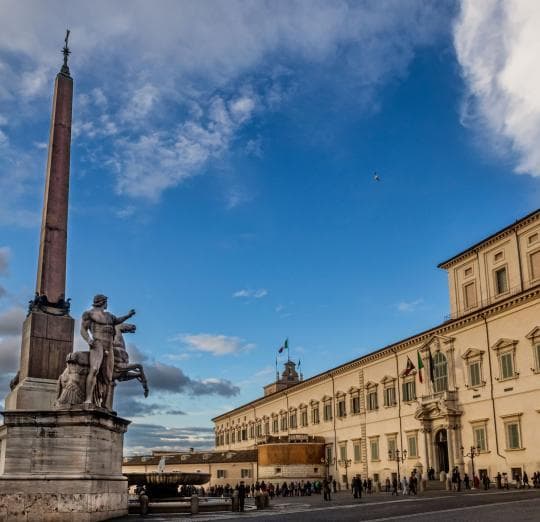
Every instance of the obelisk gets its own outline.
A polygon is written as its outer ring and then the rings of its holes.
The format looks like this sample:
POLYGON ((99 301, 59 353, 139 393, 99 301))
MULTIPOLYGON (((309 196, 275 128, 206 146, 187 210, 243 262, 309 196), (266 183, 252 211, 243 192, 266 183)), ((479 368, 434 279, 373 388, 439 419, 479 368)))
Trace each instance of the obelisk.
POLYGON ((65 297, 66 279, 67 232, 69 189, 73 82, 68 65, 69 50, 68 45, 69 30, 67 32, 63 51, 64 59, 62 67, 55 80, 49 140, 37 275, 36 294, 29 307, 29 312, 23 326, 20 367, 18 375, 12 384, 12 392, 7 396, 5 404, 6 410, 51 408, 54 400, 56 381, 64 368, 67 354, 73 350, 74 321, 69 314, 69 301, 65 297))

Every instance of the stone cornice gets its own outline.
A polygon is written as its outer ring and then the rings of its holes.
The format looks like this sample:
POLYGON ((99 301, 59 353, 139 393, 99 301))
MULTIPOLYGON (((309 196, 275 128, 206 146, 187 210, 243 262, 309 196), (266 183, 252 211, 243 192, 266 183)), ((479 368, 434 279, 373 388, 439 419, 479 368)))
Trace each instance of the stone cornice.
POLYGON ((470 247, 464 251, 439 264, 437 268, 447 269, 452 266, 459 263, 467 258, 472 254, 476 253, 479 249, 484 248, 512 234, 516 231, 532 223, 540 218, 540 209, 537 209, 523 218, 495 233, 470 247))

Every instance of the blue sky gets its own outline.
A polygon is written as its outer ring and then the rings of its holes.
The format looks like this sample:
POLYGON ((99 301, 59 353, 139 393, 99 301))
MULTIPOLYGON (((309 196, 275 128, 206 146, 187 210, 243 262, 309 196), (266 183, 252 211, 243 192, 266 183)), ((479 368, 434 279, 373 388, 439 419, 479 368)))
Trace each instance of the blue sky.
POLYGON ((153 2, 101 2, 1 3, 0 10, 0 385, 6 393, 8 380, 17 367, 19 336, 25 303, 33 294, 53 79, 61 64, 60 49, 66 26, 72 30, 70 67, 75 81, 67 289, 77 319, 97 292, 107 293, 113 313, 136 308, 137 333, 130 338, 132 360, 143 360, 149 371, 152 394, 145 401, 138 386, 124 385, 116 400, 119 413, 134 420, 126 441, 127 451, 141 452, 153 447, 185 448, 212 445, 210 417, 258 396, 273 377, 276 352, 286 336, 307 377, 441 322, 448 311, 446 277, 436 264, 538 206, 540 162, 537 144, 540 137, 540 77, 533 66, 539 46, 540 11, 534 2, 409 2, 153 2))

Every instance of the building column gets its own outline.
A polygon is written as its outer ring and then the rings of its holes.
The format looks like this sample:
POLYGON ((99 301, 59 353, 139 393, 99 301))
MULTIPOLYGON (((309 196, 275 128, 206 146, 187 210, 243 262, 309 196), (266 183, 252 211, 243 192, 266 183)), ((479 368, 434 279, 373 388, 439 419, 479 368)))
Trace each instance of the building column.
POLYGON ((426 473, 432 464, 432 463, 430 459, 429 450, 429 435, 428 437, 429 428, 423 427, 425 428, 422 428, 423 437, 424 453, 424 462, 426 473))
POLYGON ((426 433, 426 435, 430 464, 435 470, 435 466, 434 466, 436 462, 434 448, 433 434, 433 430, 434 429, 430 428, 429 429, 426 433))
POLYGON ((450 423, 447 426, 447 443, 449 462, 449 472, 456 466, 455 459, 454 444, 453 427, 450 423))
POLYGON ((455 436, 455 446, 456 464, 460 467, 460 471, 464 473, 464 459, 461 448, 463 444, 462 443, 462 439, 461 426, 457 420, 456 420, 454 424, 455 436))

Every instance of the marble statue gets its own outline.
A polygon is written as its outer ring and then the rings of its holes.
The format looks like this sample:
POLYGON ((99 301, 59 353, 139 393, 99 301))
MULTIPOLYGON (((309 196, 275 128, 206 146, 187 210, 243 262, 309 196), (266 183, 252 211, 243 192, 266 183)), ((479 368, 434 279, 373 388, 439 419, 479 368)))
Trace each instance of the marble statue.
POLYGON ((136 379, 140 381, 144 391, 144 396, 147 397, 149 392, 147 381, 142 364, 129 362, 129 356, 127 352, 123 333, 133 333, 137 330, 135 324, 122 323, 115 326, 115 335, 113 344, 114 352, 114 366, 113 379, 116 381, 126 381, 136 379))
POLYGON ((68 354, 66 362, 67 366, 59 378, 57 384, 57 398, 54 405, 56 409, 68 408, 73 405, 82 404, 85 398, 84 394, 86 377, 88 372, 88 352, 73 352, 68 354))
POLYGON ((89 405, 93 404, 102 407, 112 406, 112 393, 114 369, 114 349, 113 345, 115 334, 115 327, 135 315, 135 310, 130 310, 126 315, 117 317, 107 311, 107 296, 99 294, 94 297, 92 309, 84 312, 82 316, 81 335, 90 347, 89 366, 86 382, 85 404, 89 405))

